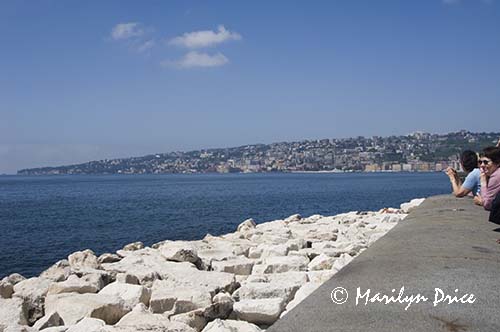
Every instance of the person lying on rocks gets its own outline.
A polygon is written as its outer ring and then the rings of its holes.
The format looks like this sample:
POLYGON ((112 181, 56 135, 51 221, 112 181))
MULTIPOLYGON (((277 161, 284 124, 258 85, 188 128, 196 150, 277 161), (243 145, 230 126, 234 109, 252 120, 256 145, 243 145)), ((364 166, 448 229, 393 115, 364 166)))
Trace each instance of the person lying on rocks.
MULTIPOLYGON (((478 167, 478 158, 475 152, 470 150, 466 150, 461 154, 460 158, 460 162, 463 169, 467 174, 467 176, 462 184, 456 170, 450 167, 446 168, 446 173, 448 176, 452 185, 453 193, 456 197, 463 197, 472 194, 474 197, 480 194, 481 187, 480 176, 480 171, 478 167)), ((475 201, 476 203, 480 205, 480 201, 475 201)))

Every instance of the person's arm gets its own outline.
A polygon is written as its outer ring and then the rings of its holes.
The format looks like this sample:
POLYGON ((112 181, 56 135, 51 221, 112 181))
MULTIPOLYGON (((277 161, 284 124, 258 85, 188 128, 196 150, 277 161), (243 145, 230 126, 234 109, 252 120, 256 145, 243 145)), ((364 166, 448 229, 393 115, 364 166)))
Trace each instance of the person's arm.
POLYGON ((471 190, 463 187, 456 171, 452 168, 447 168, 446 172, 449 177, 452 186, 453 192, 453 194, 457 197, 463 197, 467 195, 471 192, 471 190))
POLYGON ((473 197, 475 198, 473 199, 475 204, 481 206, 483 206, 483 202, 482 198, 480 194, 477 195, 473 197))

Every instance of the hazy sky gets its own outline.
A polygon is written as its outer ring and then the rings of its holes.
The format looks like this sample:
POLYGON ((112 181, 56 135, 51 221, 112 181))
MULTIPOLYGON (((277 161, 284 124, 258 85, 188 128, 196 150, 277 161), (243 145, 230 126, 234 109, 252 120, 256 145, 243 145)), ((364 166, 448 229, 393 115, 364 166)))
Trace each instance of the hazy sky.
POLYGON ((17 1, 2 0, 0 6, 0 173, 12 173, 21 168, 67 164, 99 159, 142 155, 160 152, 320 138, 404 134, 418 130, 441 133, 465 129, 473 131, 499 131, 500 114, 500 0, 298 1, 17 1))

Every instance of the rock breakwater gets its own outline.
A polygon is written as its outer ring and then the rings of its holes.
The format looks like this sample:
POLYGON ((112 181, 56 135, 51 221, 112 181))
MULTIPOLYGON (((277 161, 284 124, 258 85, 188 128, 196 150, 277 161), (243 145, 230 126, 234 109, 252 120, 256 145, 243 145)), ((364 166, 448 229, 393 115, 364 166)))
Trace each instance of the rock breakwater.
POLYGON ((412 208, 420 204, 424 199, 418 199, 401 205, 400 209, 388 208, 375 212, 352 212, 331 216, 314 215, 306 218, 294 214, 286 219, 257 224, 250 218, 239 225, 236 232, 220 236, 208 235, 197 241, 164 241, 147 248, 141 242, 131 243, 115 253, 107 253, 98 257, 90 250, 72 253, 68 258, 56 263, 37 277, 26 279, 16 273, 0 280, 0 332, 42 331, 51 332, 174 331, 178 332, 261 331, 286 314, 301 301, 402 220, 412 208))

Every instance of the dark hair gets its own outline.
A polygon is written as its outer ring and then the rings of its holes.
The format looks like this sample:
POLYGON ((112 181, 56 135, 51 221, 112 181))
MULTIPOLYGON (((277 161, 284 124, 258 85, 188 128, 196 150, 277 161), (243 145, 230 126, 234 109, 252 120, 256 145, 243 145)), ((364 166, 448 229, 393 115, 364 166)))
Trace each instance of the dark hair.
POLYGON ((470 172, 476 168, 478 167, 478 160, 477 155, 474 151, 468 150, 466 150, 462 152, 460 159, 462 166, 466 172, 470 172))
POLYGON ((500 149, 499 147, 495 147, 492 146, 484 148, 481 154, 482 157, 486 157, 492 160, 492 162, 496 164, 500 164, 500 149))

